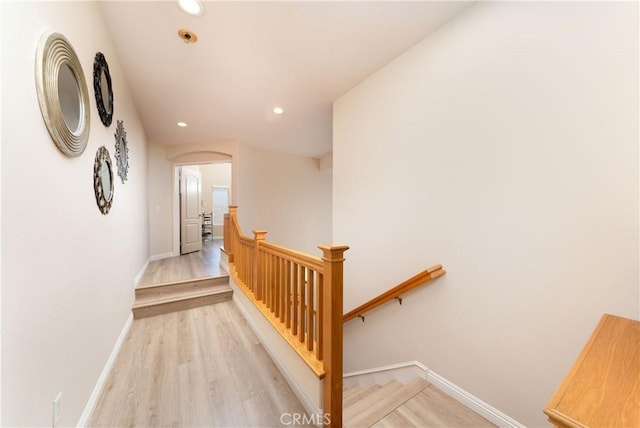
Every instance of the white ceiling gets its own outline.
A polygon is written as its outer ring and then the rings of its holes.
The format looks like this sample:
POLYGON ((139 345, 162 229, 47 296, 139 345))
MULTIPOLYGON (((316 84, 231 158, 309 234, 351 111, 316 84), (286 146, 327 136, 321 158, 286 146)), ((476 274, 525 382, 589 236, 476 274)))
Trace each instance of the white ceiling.
MULTIPOLYGON (((470 4, 463 2, 205 2, 205 14, 199 17, 188 16, 172 1, 121 2, 103 2, 102 7, 121 59, 128 83, 150 141, 160 144, 188 144, 234 139, 264 150, 317 157, 332 151, 332 102, 348 90, 434 31, 470 4), (183 28, 194 31, 200 40, 189 46, 178 38, 177 31, 183 28), (286 112, 281 116, 273 115, 272 108, 281 105, 286 112), (187 128, 176 127, 178 121, 189 123, 187 128)), ((115 97, 115 114, 117 118, 117 92, 115 97)))

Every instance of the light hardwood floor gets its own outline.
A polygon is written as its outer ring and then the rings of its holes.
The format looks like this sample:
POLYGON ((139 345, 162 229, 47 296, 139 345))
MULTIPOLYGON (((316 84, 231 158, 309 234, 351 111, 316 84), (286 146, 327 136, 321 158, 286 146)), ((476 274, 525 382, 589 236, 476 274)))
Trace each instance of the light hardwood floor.
POLYGON ((140 286, 187 280, 204 277, 226 275, 226 271, 220 267, 220 250, 223 240, 213 240, 211 241, 204 241, 202 250, 177 257, 173 257, 150 262, 139 284, 140 286))
POLYGON ((412 398, 373 425, 374 428, 432 427, 455 427, 459 428, 466 427, 472 428, 487 427, 496 427, 494 425, 444 393, 432 385, 428 385, 412 398))
POLYGON ((192 426, 265 427, 281 426, 280 418, 282 413, 304 413, 303 407, 232 301, 135 320, 90 421, 90 426, 127 427, 131 426, 182 427, 192 426))

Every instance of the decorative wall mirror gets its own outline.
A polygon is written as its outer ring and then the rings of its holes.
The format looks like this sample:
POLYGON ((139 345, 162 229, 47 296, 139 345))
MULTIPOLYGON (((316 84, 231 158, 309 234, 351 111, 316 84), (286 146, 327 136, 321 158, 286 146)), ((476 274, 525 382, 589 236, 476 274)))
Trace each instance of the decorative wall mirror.
POLYGON ((104 146, 100 146, 97 151, 94 164, 94 172, 93 176, 94 182, 94 189, 97 205, 102 214, 107 214, 111 208, 114 190, 114 185, 111 158, 107 149, 104 146))
POLYGON ((62 34, 54 32, 46 32, 40 38, 36 54, 36 65, 35 69, 38 100, 43 118, 49 133, 57 147, 66 155, 70 157, 79 157, 85 149, 88 141, 90 120, 88 91, 81 65, 73 48, 68 41, 62 34))
POLYGON ((108 65, 104 56, 101 52, 95 54, 93 73, 93 83, 96 102, 97 107, 100 118, 103 124, 107 127, 112 123, 113 111, 113 95, 112 82, 108 65))
POLYGON ((129 168, 128 159, 129 159, 128 152, 128 144, 126 140, 126 131, 124 130, 123 121, 117 120, 117 126, 115 136, 115 156, 117 164, 118 169, 118 173, 123 183, 127 180, 128 168, 129 168))

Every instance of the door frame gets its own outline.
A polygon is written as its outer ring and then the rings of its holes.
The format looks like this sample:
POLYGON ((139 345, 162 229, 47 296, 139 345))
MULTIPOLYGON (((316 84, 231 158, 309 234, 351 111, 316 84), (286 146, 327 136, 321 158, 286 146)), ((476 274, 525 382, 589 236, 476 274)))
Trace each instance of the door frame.
POLYGON ((172 214, 172 252, 171 257, 180 256, 180 199, 179 195, 180 191, 179 184, 179 168, 183 166, 206 165, 222 163, 231 163, 231 195, 234 194, 234 188, 236 180, 234 181, 235 163, 230 155, 229 159, 222 160, 206 161, 176 162, 172 162, 173 176, 172 214))

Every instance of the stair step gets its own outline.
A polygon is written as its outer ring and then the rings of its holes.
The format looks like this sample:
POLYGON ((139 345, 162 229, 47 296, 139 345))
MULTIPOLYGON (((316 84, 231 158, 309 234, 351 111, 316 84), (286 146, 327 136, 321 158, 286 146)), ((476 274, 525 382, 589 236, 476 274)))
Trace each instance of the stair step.
POLYGON ((145 285, 139 285, 135 290, 135 295, 136 299, 154 296, 166 295, 178 292, 187 291, 192 291, 200 289, 205 289, 212 286, 223 285, 229 285, 229 275, 223 275, 221 276, 213 276, 165 283, 145 285))
POLYGON ((134 319, 136 319, 203 306, 220 302, 231 300, 233 291, 229 285, 214 285, 206 288, 191 290, 183 290, 175 292, 148 296, 136 299, 132 308, 134 319))
POLYGON ((409 400, 429 385, 427 381, 418 377, 404 386, 398 381, 394 380, 381 388, 357 401, 344 409, 343 419, 345 427, 368 427, 376 423, 397 408, 409 400))
POLYGON ((343 410, 360 400, 378 390, 382 388, 382 386, 378 384, 375 384, 367 386, 360 386, 355 390, 347 394, 343 395, 343 410))

